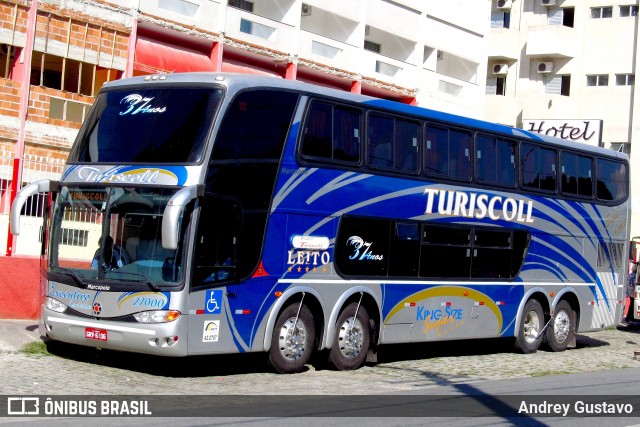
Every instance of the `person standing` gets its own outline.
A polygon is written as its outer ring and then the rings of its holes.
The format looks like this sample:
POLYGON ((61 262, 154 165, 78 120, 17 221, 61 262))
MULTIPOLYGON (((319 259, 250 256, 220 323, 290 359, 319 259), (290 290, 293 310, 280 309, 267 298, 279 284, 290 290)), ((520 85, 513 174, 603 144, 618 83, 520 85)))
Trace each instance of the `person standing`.
POLYGON ((626 295, 629 300, 629 306, 624 321, 628 323, 635 320, 634 315, 634 299, 635 289, 637 278, 637 264, 634 262, 632 262, 631 269, 631 273, 629 274, 626 289, 626 295))

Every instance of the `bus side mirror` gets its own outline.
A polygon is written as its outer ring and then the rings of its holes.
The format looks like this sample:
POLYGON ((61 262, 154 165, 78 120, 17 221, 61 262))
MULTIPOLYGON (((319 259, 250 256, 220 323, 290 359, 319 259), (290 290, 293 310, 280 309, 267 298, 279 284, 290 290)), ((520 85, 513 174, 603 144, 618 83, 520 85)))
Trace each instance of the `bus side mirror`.
POLYGON ((179 226, 181 215, 186 205, 192 200, 198 197, 203 191, 203 187, 198 185, 194 185, 183 188, 171 197, 165 208, 162 220, 162 247, 169 250, 175 250, 178 246, 180 226, 179 226))
POLYGON ((10 216, 10 232, 14 235, 19 235, 20 231, 20 213, 27 200, 32 196, 39 193, 48 193, 53 188, 57 187, 57 182, 52 183, 50 180, 41 180, 29 184, 20 189, 11 207, 10 216))

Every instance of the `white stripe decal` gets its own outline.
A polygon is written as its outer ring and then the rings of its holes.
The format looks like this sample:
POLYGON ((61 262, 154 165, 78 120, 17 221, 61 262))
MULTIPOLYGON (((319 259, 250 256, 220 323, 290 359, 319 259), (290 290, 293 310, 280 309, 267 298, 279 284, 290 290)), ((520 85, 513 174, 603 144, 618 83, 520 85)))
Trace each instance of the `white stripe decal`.
POLYGON ((459 286, 463 287, 472 285, 510 286, 518 285, 527 286, 537 286, 541 287, 550 286, 577 287, 588 287, 595 286, 595 283, 571 282, 460 282, 438 281, 416 281, 394 280, 348 280, 350 281, 340 280, 312 279, 280 279, 277 283, 286 284, 337 284, 341 285, 350 284, 373 284, 378 285, 383 283, 386 285, 390 284, 417 285, 426 285, 459 286))
POLYGON ((99 329, 106 329, 110 331, 115 331, 137 333, 147 335, 156 335, 155 331, 151 330, 133 328, 114 325, 106 325, 101 322, 93 322, 79 321, 67 319, 50 317, 46 321, 53 323, 59 323, 87 327, 93 327, 99 329))

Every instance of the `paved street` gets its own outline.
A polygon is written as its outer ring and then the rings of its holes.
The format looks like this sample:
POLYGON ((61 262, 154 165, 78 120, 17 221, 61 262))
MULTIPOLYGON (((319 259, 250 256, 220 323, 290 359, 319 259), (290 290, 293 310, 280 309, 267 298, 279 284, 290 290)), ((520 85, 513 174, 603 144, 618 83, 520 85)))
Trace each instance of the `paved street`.
POLYGON ((302 373, 293 375, 276 375, 269 370, 262 354, 197 357, 185 359, 162 358, 62 345, 52 348, 53 354, 26 354, 6 345, 0 345, 0 370, 3 374, 0 395, 41 395, 64 394, 87 395, 122 394, 304 394, 370 394, 401 393, 465 383, 471 384, 489 380, 530 377, 583 372, 591 372, 640 367, 640 361, 634 357, 634 352, 640 352, 640 328, 613 329, 578 335, 578 348, 559 353, 540 351, 534 354, 524 355, 513 352, 510 343, 499 340, 445 342, 411 346, 407 345, 388 346, 381 348, 378 365, 368 365, 352 372, 333 371, 325 363, 317 362, 302 373))

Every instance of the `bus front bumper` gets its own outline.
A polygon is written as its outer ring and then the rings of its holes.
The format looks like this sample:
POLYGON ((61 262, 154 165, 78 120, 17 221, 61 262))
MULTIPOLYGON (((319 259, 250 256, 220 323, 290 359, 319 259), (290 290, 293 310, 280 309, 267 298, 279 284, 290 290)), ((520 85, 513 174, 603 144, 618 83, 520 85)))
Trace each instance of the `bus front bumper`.
POLYGON ((178 357, 187 355, 187 316, 182 316, 173 322, 148 324, 89 319, 66 315, 62 313, 55 312, 44 307, 41 322, 41 329, 46 337, 57 341, 86 346, 147 354, 178 357))

